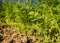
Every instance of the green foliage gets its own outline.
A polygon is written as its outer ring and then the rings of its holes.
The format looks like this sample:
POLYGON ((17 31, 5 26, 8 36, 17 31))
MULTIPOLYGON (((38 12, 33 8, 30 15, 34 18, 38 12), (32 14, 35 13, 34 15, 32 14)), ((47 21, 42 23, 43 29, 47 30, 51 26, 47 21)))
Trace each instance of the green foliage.
MULTIPOLYGON (((53 43, 54 43, 55 39, 56 41, 56 43, 60 43, 59 41, 60 39, 60 1, 58 0, 43 0, 41 1, 39 0, 37 1, 38 5, 37 6, 31 7, 31 5, 30 4, 32 3, 29 4, 22 5, 24 4, 17 2, 19 3, 15 3, 11 4, 10 3, 6 4, 6 3, 1 6, 0 9, 0 22, 5 22, 10 25, 16 27, 17 30, 18 28, 18 31, 25 33, 27 32, 28 33, 32 35, 33 33, 35 35, 37 39, 40 39, 35 43, 40 43, 41 41, 40 42, 41 38, 39 37, 43 37, 42 41, 43 39, 42 43, 50 43, 48 42, 53 43)), ((27 3, 28 3, 28 2, 27 1, 27 3)))

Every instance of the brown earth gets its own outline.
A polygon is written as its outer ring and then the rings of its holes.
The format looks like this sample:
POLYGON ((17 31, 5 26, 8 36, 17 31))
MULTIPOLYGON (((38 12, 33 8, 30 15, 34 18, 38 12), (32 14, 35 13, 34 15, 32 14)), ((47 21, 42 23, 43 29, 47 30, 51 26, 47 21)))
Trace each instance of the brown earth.
POLYGON ((35 43, 36 39, 34 36, 31 36, 27 34, 22 34, 18 32, 13 28, 8 26, 7 24, 3 23, 0 27, 0 43, 35 43))

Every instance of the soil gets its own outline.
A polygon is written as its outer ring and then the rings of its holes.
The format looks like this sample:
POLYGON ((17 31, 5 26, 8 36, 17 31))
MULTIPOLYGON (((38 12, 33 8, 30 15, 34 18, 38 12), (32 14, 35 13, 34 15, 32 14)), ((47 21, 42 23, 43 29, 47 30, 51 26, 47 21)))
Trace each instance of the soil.
POLYGON ((9 27, 6 23, 3 23, 0 27, 0 43, 35 43, 36 39, 33 34, 33 36, 31 36, 27 34, 22 34, 16 31, 13 27, 9 27))

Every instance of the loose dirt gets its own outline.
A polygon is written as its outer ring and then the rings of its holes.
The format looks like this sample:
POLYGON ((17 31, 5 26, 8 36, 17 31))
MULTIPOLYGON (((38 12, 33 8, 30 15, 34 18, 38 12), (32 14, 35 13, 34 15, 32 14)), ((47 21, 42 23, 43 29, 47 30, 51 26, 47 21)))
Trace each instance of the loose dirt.
POLYGON ((16 31, 14 28, 10 27, 5 23, 3 23, 0 27, 0 43, 35 43, 35 41, 36 41, 34 36, 31 36, 27 34, 22 34, 16 31))

